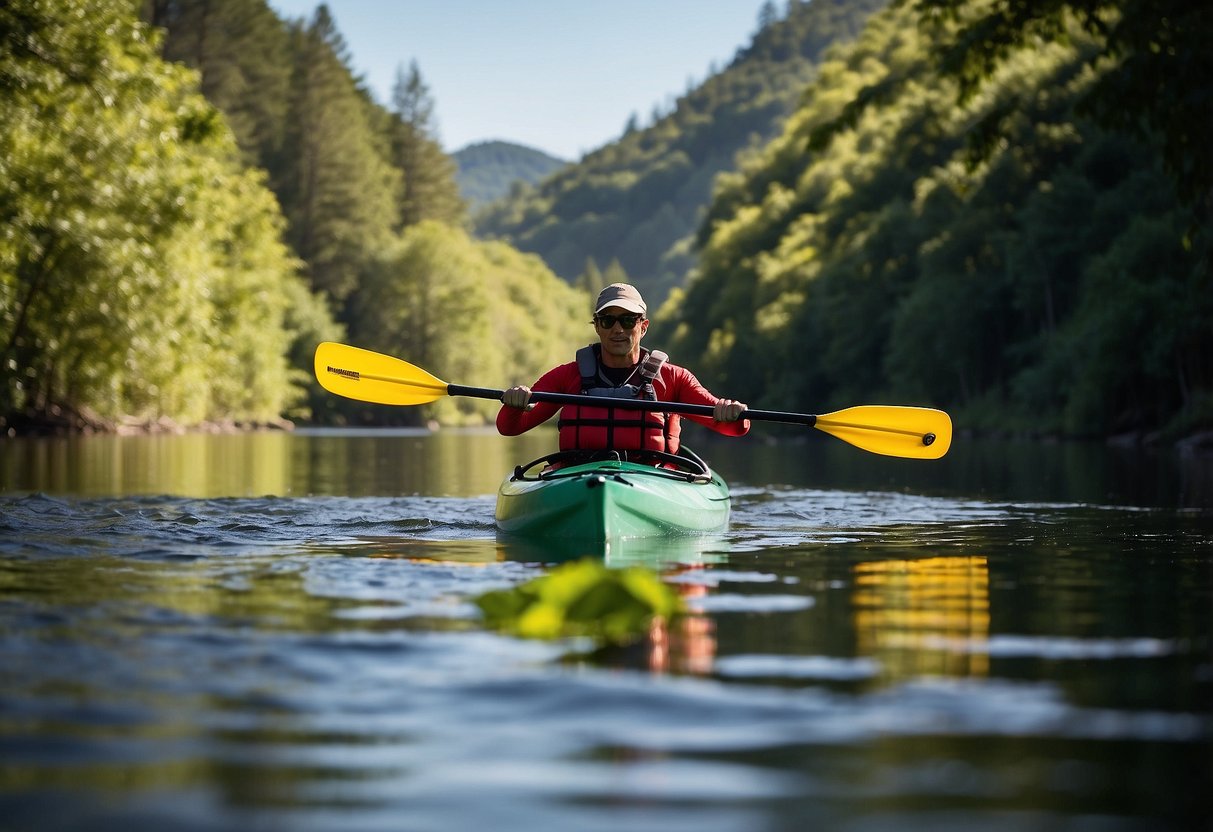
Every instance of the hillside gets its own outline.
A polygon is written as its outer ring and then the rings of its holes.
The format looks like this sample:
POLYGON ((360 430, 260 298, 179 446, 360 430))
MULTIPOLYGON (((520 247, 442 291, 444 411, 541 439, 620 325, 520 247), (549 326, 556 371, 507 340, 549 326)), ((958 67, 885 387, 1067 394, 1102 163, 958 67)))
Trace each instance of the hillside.
POLYGON ((469 145, 451 154, 458 168, 455 178, 461 193, 472 212, 487 204, 508 196, 515 182, 533 186, 568 163, 537 149, 502 141, 489 141, 469 145))
POLYGON ((656 306, 674 287, 681 285, 694 262, 689 243, 710 199, 716 174, 735 169, 739 152, 756 149, 777 134, 785 117, 796 105, 828 47, 854 39, 871 13, 885 6, 887 0, 816 0, 789 3, 787 17, 771 21, 755 35, 751 44, 738 52, 730 65, 678 100, 673 110, 645 128, 628 130, 618 141, 601 148, 531 189, 518 193, 480 213, 476 227, 479 236, 504 239, 522 250, 537 253, 564 279, 575 282, 591 262, 604 268, 616 261, 656 306))
MULTIPOLYGON (((722 181, 699 236, 696 275, 658 319, 649 340, 675 355, 696 356, 699 378, 735 397, 787 409, 842 407, 860 402, 889 401, 945 407, 965 429, 1070 436, 1119 436, 1123 441, 1195 434, 1213 423, 1213 298, 1207 169, 1192 153, 1171 154, 1170 136, 1208 135, 1208 105, 1159 111, 1164 120, 1149 132, 1124 117, 1128 101, 1152 103, 1160 80, 1181 77, 1174 68, 1205 54, 1213 15, 1193 16, 1172 57, 1149 48, 1182 3, 1134 7, 1110 34, 1078 17, 1057 16, 1055 40, 1026 36, 974 78, 964 99, 946 56, 969 53, 973 28, 985 25, 975 8, 956 23, 925 27, 906 4, 876 15, 858 40, 825 63, 780 137, 722 181), (1145 48, 1120 67, 1106 58, 1120 38, 1140 35, 1145 48)), ((1177 101, 1199 101, 1195 73, 1169 93, 1177 101)))

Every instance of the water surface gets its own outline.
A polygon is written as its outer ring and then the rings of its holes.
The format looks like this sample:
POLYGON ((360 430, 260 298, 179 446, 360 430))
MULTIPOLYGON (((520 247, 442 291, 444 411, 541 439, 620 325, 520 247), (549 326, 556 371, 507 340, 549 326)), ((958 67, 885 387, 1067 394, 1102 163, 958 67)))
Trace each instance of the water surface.
POLYGON ((959 442, 938 464, 879 458, 834 441, 703 440, 699 448, 736 488, 730 530, 715 537, 619 545, 604 551, 500 538, 491 523, 495 484, 509 467, 550 450, 552 433, 505 440, 485 432, 305 432, 250 435, 0 440, 0 829, 698 829, 1209 829, 1213 684, 1213 517, 1208 460, 1094 447, 959 442), (471 598, 536 576, 554 562, 586 555, 655 568, 686 598, 692 614, 631 647, 599 651, 586 642, 529 643, 484 631, 471 598))

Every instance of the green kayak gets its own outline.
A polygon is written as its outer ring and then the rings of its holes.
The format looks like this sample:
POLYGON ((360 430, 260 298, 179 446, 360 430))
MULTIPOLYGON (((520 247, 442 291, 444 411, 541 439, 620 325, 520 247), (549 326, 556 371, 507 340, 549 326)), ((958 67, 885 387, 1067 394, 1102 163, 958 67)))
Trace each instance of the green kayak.
POLYGON ((730 514, 730 494, 727 484, 693 453, 686 449, 678 455, 648 453, 644 463, 626 459, 621 453, 595 459, 578 452, 562 452, 544 457, 516 469, 499 487, 496 511, 497 526, 504 531, 523 535, 600 540, 709 533, 725 529, 730 514))

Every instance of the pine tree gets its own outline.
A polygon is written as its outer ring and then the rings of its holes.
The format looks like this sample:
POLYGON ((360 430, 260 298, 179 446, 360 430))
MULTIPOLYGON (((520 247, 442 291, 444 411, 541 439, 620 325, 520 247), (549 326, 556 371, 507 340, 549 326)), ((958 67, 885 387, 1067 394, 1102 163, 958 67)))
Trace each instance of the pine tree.
POLYGON ((603 275, 603 286, 609 285, 615 283, 630 283, 631 281, 626 271, 621 264, 618 259, 612 259, 603 275))
POLYGON ((145 3, 144 18, 166 32, 162 53, 167 60, 183 62, 201 73, 201 93, 224 114, 248 162, 262 167, 281 148, 291 74, 287 27, 262 0, 151 0, 145 3))
POLYGON ((758 32, 766 29, 778 21, 779 17, 778 11, 773 0, 765 0, 759 11, 758 20, 758 32))
POLYGON ((398 68, 393 94, 393 122, 391 128, 391 150, 393 162, 403 173, 404 180, 399 205, 400 227, 408 227, 429 219, 452 224, 461 224, 466 216, 466 207, 460 195, 456 179, 456 164, 443 151, 436 138, 433 123, 433 101, 415 60, 406 73, 402 67, 398 68))
POLYGON ((587 257, 585 267, 575 284, 576 287, 581 289, 592 297, 596 296, 608 283, 593 257, 587 257))
POLYGON ((372 104, 356 89, 351 72, 343 60, 348 51, 325 6, 321 5, 307 28, 296 26, 293 36, 293 72, 288 127, 280 164, 274 165, 275 188, 289 221, 288 241, 306 264, 312 286, 340 303, 354 290, 362 264, 370 253, 386 244, 396 223, 400 174, 381 156, 370 118, 372 104))

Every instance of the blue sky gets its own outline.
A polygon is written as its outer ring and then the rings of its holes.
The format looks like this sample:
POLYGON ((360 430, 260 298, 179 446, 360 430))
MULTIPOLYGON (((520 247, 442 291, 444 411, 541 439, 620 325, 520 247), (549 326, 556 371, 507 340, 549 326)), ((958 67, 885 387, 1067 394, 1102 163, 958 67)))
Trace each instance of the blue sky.
MULTIPOLYGON (((633 112, 646 125, 655 106, 664 109, 687 90, 689 81, 698 84, 706 78, 713 63, 720 70, 753 38, 762 0, 406 0, 329 0, 328 6, 350 50, 354 71, 364 77, 380 102, 387 105, 398 67, 416 60, 434 101, 439 137, 448 153, 477 141, 499 139, 527 145, 571 161, 617 138, 633 112)), ((285 18, 311 17, 317 0, 269 0, 270 6, 285 18)))

